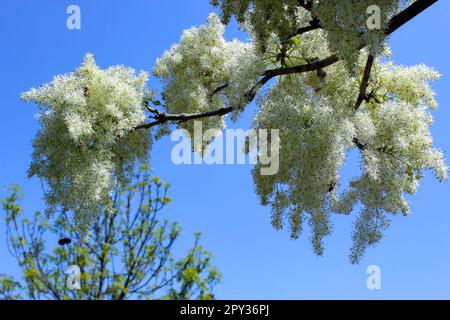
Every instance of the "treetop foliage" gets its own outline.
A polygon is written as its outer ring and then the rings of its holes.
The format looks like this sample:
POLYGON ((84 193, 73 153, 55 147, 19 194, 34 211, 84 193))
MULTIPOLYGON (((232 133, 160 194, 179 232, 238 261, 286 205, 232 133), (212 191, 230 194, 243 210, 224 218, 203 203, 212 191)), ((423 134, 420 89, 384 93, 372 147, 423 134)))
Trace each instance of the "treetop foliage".
POLYGON ((213 255, 204 249, 200 242, 200 234, 196 234, 192 246, 183 256, 175 255, 173 251, 181 235, 181 227, 176 223, 172 223, 164 218, 166 207, 171 201, 168 192, 169 185, 157 177, 151 177, 145 167, 134 175, 130 183, 116 185, 113 192, 111 213, 104 212, 106 208, 102 207, 99 215, 90 225, 86 233, 80 234, 78 225, 71 215, 64 211, 48 219, 44 214, 38 211, 33 214, 24 214, 21 203, 23 197, 20 187, 16 186, 10 188, 8 196, 1 202, 6 224, 6 244, 10 253, 17 261, 22 271, 22 276, 19 281, 10 276, 0 274, 0 299, 103 300, 146 299, 214 299, 213 289, 221 278, 220 272, 211 265, 213 255), (71 243, 61 246, 51 239, 59 239, 64 236, 72 239, 71 243))

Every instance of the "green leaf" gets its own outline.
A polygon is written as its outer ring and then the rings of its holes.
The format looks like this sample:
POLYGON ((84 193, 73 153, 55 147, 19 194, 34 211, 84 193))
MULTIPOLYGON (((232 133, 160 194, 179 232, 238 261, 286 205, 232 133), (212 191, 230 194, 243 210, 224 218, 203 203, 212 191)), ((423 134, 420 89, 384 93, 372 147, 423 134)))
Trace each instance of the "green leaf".
POLYGON ((292 38, 289 40, 289 44, 294 45, 300 45, 302 42, 303 41, 299 38, 298 38, 294 37, 296 38, 292 38))

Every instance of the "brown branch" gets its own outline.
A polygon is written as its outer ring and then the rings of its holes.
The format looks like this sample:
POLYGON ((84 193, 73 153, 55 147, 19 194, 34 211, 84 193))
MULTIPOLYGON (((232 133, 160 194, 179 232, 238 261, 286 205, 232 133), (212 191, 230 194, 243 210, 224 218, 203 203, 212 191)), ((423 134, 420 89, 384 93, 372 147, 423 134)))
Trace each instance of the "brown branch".
POLYGON ((322 27, 318 18, 316 17, 312 17, 314 18, 310 21, 308 26, 298 28, 295 33, 290 36, 289 38, 292 38, 299 35, 315 30, 323 28, 322 27))
POLYGON ((385 31, 385 35, 389 35, 393 33, 405 24, 427 9, 439 0, 418 0, 412 4, 407 8, 392 18, 388 24, 388 28, 385 31))
POLYGON ((229 87, 229 84, 224 84, 215 89, 211 95, 211 98, 215 95, 219 93, 223 90, 229 87))
MULTIPOLYGON (((396 31, 402 26, 422 12, 438 1, 439 0, 418 0, 411 5, 400 13, 393 17, 389 23, 388 27, 385 31, 385 35, 389 35, 396 31)), ((374 56, 369 54, 367 61, 365 69, 364 74, 360 88, 360 92, 355 105, 356 112, 360 107, 363 101, 367 101, 371 98, 367 94, 367 89, 370 78, 370 76, 374 61, 374 56)))
POLYGON ((360 142, 358 138, 354 137, 356 138, 353 138, 353 142, 361 151, 366 150, 368 146, 366 145, 368 144, 364 144, 360 142))
POLYGON ((273 78, 279 76, 293 74, 297 74, 320 70, 333 64, 340 60, 336 54, 321 60, 317 60, 307 64, 303 65, 285 68, 279 68, 266 71, 264 75, 245 95, 246 100, 249 104, 252 102, 261 88, 269 81, 273 78))
POLYGON ((319 24, 318 20, 312 20, 309 26, 298 28, 296 32, 295 36, 299 35, 315 30, 320 29, 321 27, 320 22, 319 24))
POLYGON ((320 70, 325 68, 339 61, 340 60, 337 53, 326 58, 319 60, 314 61, 310 63, 303 65, 285 68, 281 68, 269 70, 265 72, 265 76, 270 76, 272 77, 293 74, 298 74, 303 73, 320 70))
POLYGON ((199 119, 216 116, 222 116, 227 114, 233 111, 234 109, 230 107, 226 108, 222 108, 217 110, 203 113, 189 114, 184 113, 182 114, 172 114, 160 113, 155 116, 156 121, 141 125, 135 128, 134 130, 147 129, 151 128, 155 126, 169 122, 185 122, 191 120, 199 119))
POLYGON ((370 76, 374 61, 374 56, 370 54, 369 54, 364 72, 363 78, 362 81, 360 88, 359 95, 356 102, 355 107, 354 107, 356 112, 360 107, 363 101, 367 100, 367 89, 370 78, 370 76))

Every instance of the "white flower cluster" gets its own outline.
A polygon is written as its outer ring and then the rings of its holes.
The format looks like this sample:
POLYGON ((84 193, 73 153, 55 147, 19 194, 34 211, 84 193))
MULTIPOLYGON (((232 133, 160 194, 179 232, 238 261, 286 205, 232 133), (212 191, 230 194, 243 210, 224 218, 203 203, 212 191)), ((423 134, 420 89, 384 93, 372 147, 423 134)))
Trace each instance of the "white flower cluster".
POLYGON ((307 25, 311 19, 311 15, 305 10, 299 7, 299 0, 293 0, 211 0, 212 5, 221 8, 222 20, 226 25, 234 15, 240 24, 248 31, 253 33, 256 45, 261 52, 265 52, 267 42, 273 34, 285 40, 290 38, 297 28, 307 25))
MULTIPOLYGON (((280 129, 280 168, 278 174, 271 176, 260 175, 263 164, 259 162, 253 173, 256 190, 263 204, 273 207, 273 226, 278 229, 288 223, 293 239, 298 237, 306 220, 311 226, 313 248, 319 255, 323 253, 323 238, 331 232, 330 215, 334 213, 348 214, 361 205, 361 212, 355 223, 351 261, 358 262, 367 247, 376 243, 389 223, 388 214, 407 214, 409 210, 405 195, 415 193, 424 170, 433 169, 439 180, 447 179, 447 169, 442 152, 433 148, 429 127, 431 123, 430 112, 437 107, 429 82, 439 79, 439 74, 423 65, 411 67, 396 66, 388 60, 389 49, 384 46, 386 22, 407 3, 400 0, 325 1, 313 2, 313 13, 298 6, 298 1, 258 0, 214 0, 213 4, 222 9, 222 21, 227 23, 234 15, 252 39, 252 44, 225 41, 223 37, 224 27, 215 15, 210 15, 208 24, 185 32, 179 44, 175 46, 159 60, 154 73, 165 81, 163 96, 169 113, 194 113, 216 110, 225 106, 232 106, 241 110, 247 102, 242 99, 247 91, 267 69, 303 65, 337 52, 342 60, 324 69, 307 73, 286 75, 279 78, 267 92, 258 95, 259 110, 254 119, 254 129, 280 129), (357 147, 361 156, 361 175, 345 187, 340 178, 340 172, 348 152, 357 147), (382 53, 386 57, 376 59, 367 89, 368 95, 356 112, 355 107, 369 51, 372 54, 382 53), (381 7, 381 30, 366 30, 366 8, 374 4, 381 7), (288 39, 297 28, 307 25, 314 16, 320 20, 322 28, 288 39), (213 91, 224 84, 228 85, 218 95, 210 96, 213 91), (362 43, 368 44, 368 49, 357 51, 362 43)), ((206 119, 206 127, 223 128, 223 118, 206 119)), ((181 127, 191 130, 190 124, 182 123, 181 127)))
MULTIPOLYGON (((257 191, 264 205, 270 204, 273 209, 273 224, 278 230, 288 221, 293 238, 297 238, 302 228, 303 220, 308 219, 312 229, 312 243, 317 254, 323 254, 322 238, 330 232, 329 216, 333 213, 350 214, 359 203, 364 208, 355 224, 354 241, 351 257, 352 262, 358 262, 367 247, 381 240, 382 230, 388 226, 387 214, 408 214, 409 208, 404 194, 415 194, 424 169, 432 169, 440 181, 447 180, 447 169, 442 152, 433 148, 429 127, 432 118, 429 112, 437 106, 428 82, 437 79, 439 75, 434 71, 422 66, 408 68, 402 67, 393 67, 391 63, 383 63, 377 58, 374 69, 373 80, 369 87, 373 96, 369 102, 365 102, 356 113, 353 108, 359 87, 359 80, 351 76, 344 63, 338 63, 326 69, 327 75, 319 88, 311 78, 314 74, 286 76, 273 86, 267 96, 260 97, 261 108, 254 120, 255 128, 279 128, 281 133, 280 170, 276 176, 259 176, 260 163, 254 170, 254 179, 257 191), (360 177, 351 181, 349 187, 342 194, 338 194, 340 182, 339 174, 345 160, 346 152, 356 147, 360 148, 362 163, 362 173, 360 177)), ((365 59, 361 58, 359 68, 362 73, 365 59)))
POLYGON ((355 241, 352 256, 353 261, 358 261, 366 246, 377 242, 381 237, 381 231, 386 226, 387 218, 386 213, 408 215, 409 207, 404 194, 415 194, 425 169, 430 169, 434 171, 438 180, 443 181, 448 178, 448 171, 442 152, 432 148, 432 138, 429 131, 431 117, 425 109, 403 101, 388 101, 372 112, 372 116, 365 112, 363 118, 367 118, 358 122, 359 126, 366 123, 367 127, 361 127, 359 131, 363 130, 369 133, 365 136, 367 148, 361 153, 363 168, 363 173, 361 177, 350 182, 350 192, 346 197, 349 202, 345 205, 348 209, 346 213, 349 213, 358 200, 364 207, 362 215, 366 216, 367 219, 357 222, 355 233, 360 235, 354 239, 355 241), (367 218, 371 221, 375 219, 381 219, 384 224, 375 224, 368 233, 363 230, 368 223, 367 218))
POLYGON ((322 238, 330 232, 330 226, 328 222, 330 210, 326 207, 329 200, 329 190, 339 182, 339 169, 343 166, 345 155, 345 149, 351 146, 354 129, 351 122, 349 112, 344 111, 344 106, 331 104, 326 98, 318 98, 315 93, 306 83, 305 77, 295 75, 282 78, 278 84, 271 89, 267 97, 260 99, 261 108, 254 120, 254 127, 259 128, 280 129, 280 169, 277 175, 271 176, 263 176, 258 174, 261 163, 257 165, 253 172, 254 179, 257 191, 264 205, 270 204, 273 208, 273 224, 275 228, 282 229, 285 218, 290 223, 293 238, 297 238, 301 230, 301 224, 306 213, 310 213, 309 219, 313 232, 313 244, 317 254, 322 254, 322 238))
MULTIPOLYGON (((211 14, 206 25, 197 28, 193 28, 185 31, 179 44, 174 46, 159 59, 153 73, 164 81, 164 89, 162 95, 164 99, 167 112, 176 114, 183 113, 198 113, 216 110, 229 105, 238 110, 246 105, 245 98, 242 93, 251 88, 264 69, 264 66, 257 57, 252 45, 235 40, 228 42, 223 38, 224 27, 216 15, 211 14), (215 94, 215 90, 226 83, 227 87, 215 94)), ((202 120, 204 129, 216 128, 220 129, 224 127, 223 117, 213 117, 202 120)), ((193 133, 193 122, 179 124, 179 126, 193 133)))
POLYGON ((345 60, 352 69, 358 57, 354 53, 363 43, 370 47, 375 54, 382 51, 386 37, 384 33, 391 18, 407 5, 411 4, 411 0, 335 0, 303 1, 306 3, 311 2, 311 9, 307 10, 298 4, 302 1, 294 0, 210 0, 213 5, 220 8, 222 15, 222 20, 227 24, 233 15, 247 31, 251 31, 255 36, 255 44, 265 53, 267 42, 273 34, 281 41, 289 39, 295 32, 299 28, 307 26, 313 17, 319 20, 322 28, 325 32, 327 42, 332 52, 337 53, 345 60), (375 18, 380 22, 379 28, 369 28, 367 23, 372 16, 367 13, 368 8, 375 6, 379 9, 376 13, 381 15, 375 18))
POLYGON ((22 98, 27 101, 33 101, 41 107, 41 112, 38 118, 42 126, 34 141, 34 152, 29 174, 43 179, 51 187, 46 197, 51 208, 60 207, 64 210, 73 210, 77 221, 81 227, 89 225, 99 214, 99 207, 108 203, 111 190, 115 179, 127 179, 137 159, 145 160, 150 143, 149 132, 132 132, 133 128, 145 121, 143 102, 147 73, 142 73, 136 76, 133 69, 118 66, 102 70, 96 64, 92 55, 86 55, 84 62, 75 72, 55 77, 52 82, 22 94, 22 98))

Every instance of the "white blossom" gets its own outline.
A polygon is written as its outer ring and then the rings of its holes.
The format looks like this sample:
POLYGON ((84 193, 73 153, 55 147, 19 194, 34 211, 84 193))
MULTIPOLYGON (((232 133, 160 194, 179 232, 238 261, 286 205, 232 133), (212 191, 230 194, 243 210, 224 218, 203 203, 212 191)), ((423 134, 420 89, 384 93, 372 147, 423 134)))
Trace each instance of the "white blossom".
MULTIPOLYGON (((216 15, 210 14, 207 24, 200 27, 195 27, 185 31, 179 44, 175 45, 158 60, 153 74, 162 79, 164 84, 163 95, 167 113, 198 113, 217 110, 226 106, 231 106, 237 109, 243 108, 246 104, 242 93, 249 89, 256 81, 259 74, 264 70, 264 66, 258 59, 251 44, 234 40, 228 43, 223 37, 224 27, 216 15), (214 94, 215 89, 225 84, 230 84, 218 94, 214 94)), ((203 120, 203 126, 206 130, 212 128, 224 128, 224 117, 213 117, 203 120)), ((193 134, 193 123, 188 122, 178 125, 193 134)))
POLYGON ((102 70, 96 65, 92 55, 86 55, 84 62, 75 72, 54 78, 52 82, 22 94, 22 98, 27 101, 33 101, 40 106, 41 113, 38 117, 41 127, 33 143, 34 147, 33 161, 29 172, 30 176, 36 176, 44 180, 50 188, 46 198, 52 208, 60 207, 66 210, 73 210, 80 227, 85 227, 99 215, 100 206, 109 204, 109 198, 115 179, 126 179, 137 159, 145 160, 150 142, 148 132, 132 132, 134 127, 141 124, 146 120, 142 103, 147 74, 143 73, 136 76, 134 70, 119 66, 102 70))

